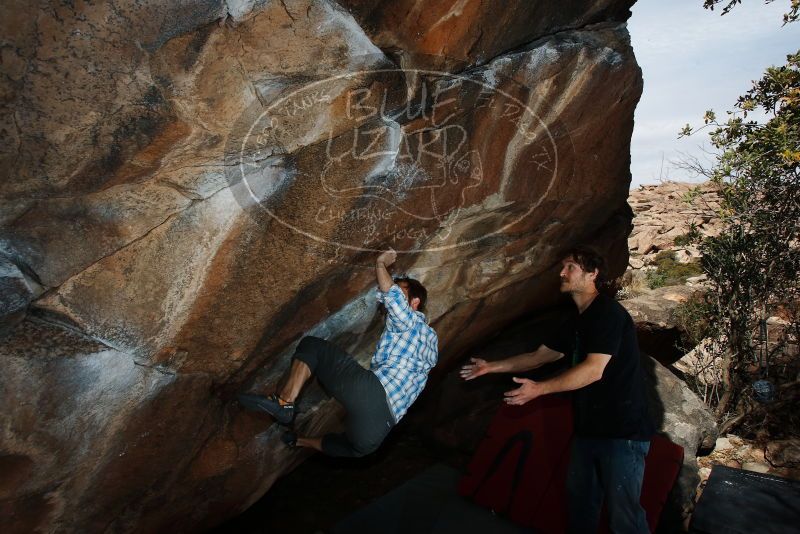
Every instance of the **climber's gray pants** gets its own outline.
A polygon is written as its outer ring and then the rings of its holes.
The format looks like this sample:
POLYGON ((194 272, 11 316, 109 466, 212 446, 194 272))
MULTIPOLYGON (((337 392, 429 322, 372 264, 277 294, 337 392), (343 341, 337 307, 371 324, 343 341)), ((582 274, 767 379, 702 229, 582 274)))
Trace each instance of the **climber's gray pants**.
POLYGON ((328 434, 322 437, 322 448, 324 453, 331 456, 350 457, 360 457, 375 451, 395 424, 394 418, 388 404, 385 390, 376 376, 370 371, 364 368, 347 353, 328 341, 312 336, 306 336, 300 342, 293 357, 307 364, 326 391, 343 405, 347 412, 346 428, 344 433, 328 434))

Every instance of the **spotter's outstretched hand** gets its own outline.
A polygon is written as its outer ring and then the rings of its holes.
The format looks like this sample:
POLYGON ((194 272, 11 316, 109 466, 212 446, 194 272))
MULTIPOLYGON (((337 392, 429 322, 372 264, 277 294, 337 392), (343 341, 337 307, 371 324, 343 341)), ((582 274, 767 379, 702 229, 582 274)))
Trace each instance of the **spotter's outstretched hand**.
POLYGON ((490 372, 490 368, 489 364, 486 360, 479 358, 470 358, 470 363, 464 365, 460 370, 460 377, 465 380, 471 380, 490 372))
POLYGON ((542 383, 537 382, 527 379, 514 377, 513 381, 521 385, 517 389, 506 391, 504 400, 508 405, 522 405, 534 399, 547 393, 546 389, 542 383))

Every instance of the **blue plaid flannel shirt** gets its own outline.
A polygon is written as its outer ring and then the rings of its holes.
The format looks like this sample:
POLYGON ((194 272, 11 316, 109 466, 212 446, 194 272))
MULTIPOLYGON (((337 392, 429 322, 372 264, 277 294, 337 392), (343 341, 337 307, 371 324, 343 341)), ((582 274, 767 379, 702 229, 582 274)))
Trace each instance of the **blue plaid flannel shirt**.
POLYGON ((393 284, 389 290, 384 293, 378 289, 377 300, 385 305, 387 311, 386 324, 371 362, 370 369, 378 378, 386 391, 389 405, 394 415, 395 422, 399 422, 424 388, 429 371, 436 365, 438 357, 438 338, 436 333, 427 323, 424 313, 412 310, 402 290, 397 284, 393 284))

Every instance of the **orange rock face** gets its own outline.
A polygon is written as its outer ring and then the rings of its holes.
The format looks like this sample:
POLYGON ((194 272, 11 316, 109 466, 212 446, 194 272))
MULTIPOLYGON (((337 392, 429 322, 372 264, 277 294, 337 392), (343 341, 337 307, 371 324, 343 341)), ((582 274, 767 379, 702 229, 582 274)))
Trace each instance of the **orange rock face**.
MULTIPOLYGON (((21 529, 159 531, 179 522, 184 529, 208 527, 244 509, 304 456, 283 448, 269 420, 244 413, 232 399, 233 391, 273 389, 298 339, 307 332, 333 339, 366 363, 382 326, 375 310, 373 260, 378 250, 391 245, 401 254, 396 270, 420 279, 429 290, 428 316, 440 339, 440 369, 452 365, 465 350, 522 314, 549 305, 556 296, 556 266, 564 249, 580 241, 592 241, 608 253, 615 272, 627 264, 629 143, 642 80, 624 26, 631 1, 585 1, 558 10, 552 2, 402 1, 287 1, 279 2, 116 2, 37 9, 20 2, 3 21, 2 98, 0 208, 1 283, 14 288, 14 324, 0 341, 4 367, 0 382, 7 423, 0 428, 0 466, 6 466, 16 482, 2 485, 0 507, 21 529), (21 303, 31 302, 19 325, 21 303)), ((304 393, 298 428, 316 434, 340 427, 342 410, 313 387, 304 393)))

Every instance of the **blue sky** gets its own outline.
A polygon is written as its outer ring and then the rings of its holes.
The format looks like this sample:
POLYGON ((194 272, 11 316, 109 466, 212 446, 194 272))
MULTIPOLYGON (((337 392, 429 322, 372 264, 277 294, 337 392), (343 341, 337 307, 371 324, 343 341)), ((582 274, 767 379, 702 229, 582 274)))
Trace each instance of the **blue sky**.
POLYGON ((746 0, 725 16, 720 16, 721 10, 709 11, 702 8, 702 0, 639 0, 632 9, 633 14, 628 25, 635 54, 643 72, 644 88, 642 97, 636 111, 631 151, 632 187, 664 180, 693 181, 691 176, 671 163, 685 153, 709 161, 702 148, 710 149, 705 131, 678 141, 678 132, 686 123, 699 127, 705 110, 713 109, 719 118, 726 119, 725 111, 732 109, 737 97, 751 87, 751 81, 759 78, 767 66, 785 63, 786 54, 800 49, 800 21, 782 27, 782 14, 788 10, 789 0, 778 0, 766 6, 762 0, 746 0))

